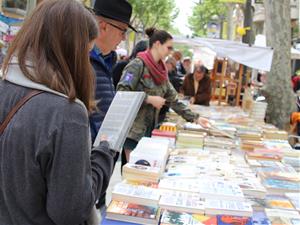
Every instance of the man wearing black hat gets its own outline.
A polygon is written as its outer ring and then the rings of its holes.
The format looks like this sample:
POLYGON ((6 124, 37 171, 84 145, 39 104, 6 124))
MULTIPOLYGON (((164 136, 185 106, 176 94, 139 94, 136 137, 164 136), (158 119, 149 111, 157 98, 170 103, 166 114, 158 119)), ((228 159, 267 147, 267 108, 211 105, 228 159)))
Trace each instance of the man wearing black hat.
MULTIPOLYGON (((92 139, 93 143, 104 118, 106 113, 115 95, 115 89, 112 78, 112 68, 116 61, 116 55, 115 50, 122 40, 125 40, 125 38, 128 27, 136 31, 130 24, 130 19, 132 12, 132 6, 125 0, 96 0, 93 9, 98 23, 99 31, 99 35, 96 40, 96 44, 90 54, 90 59, 95 71, 96 81, 95 100, 96 98, 98 111, 94 113, 90 116, 90 123, 92 139)), ((105 196, 102 196, 97 205, 100 208, 105 202, 105 196)))

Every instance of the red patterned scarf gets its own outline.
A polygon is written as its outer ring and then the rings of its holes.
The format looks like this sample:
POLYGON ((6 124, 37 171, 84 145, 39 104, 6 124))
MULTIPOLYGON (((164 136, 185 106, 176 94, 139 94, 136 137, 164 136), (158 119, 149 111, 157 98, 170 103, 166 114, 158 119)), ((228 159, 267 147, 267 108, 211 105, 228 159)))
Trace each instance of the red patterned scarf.
POLYGON ((150 50, 147 50, 138 54, 138 58, 140 58, 144 62, 148 69, 152 78, 156 85, 160 85, 168 79, 168 74, 167 69, 165 65, 161 59, 158 63, 154 61, 154 59, 150 52, 150 50))

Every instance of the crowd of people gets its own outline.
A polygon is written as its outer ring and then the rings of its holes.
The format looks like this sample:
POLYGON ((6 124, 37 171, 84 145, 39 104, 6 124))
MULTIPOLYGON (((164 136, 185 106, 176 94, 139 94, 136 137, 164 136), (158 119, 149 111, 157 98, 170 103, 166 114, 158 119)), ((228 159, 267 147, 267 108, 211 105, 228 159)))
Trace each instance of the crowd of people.
POLYGON ((99 146, 91 147, 112 101, 117 91, 142 91, 146 93, 146 97, 125 142, 121 162, 126 163, 130 157, 130 153, 143 136, 149 136, 158 123, 161 109, 171 108, 185 119, 208 127, 210 122, 191 111, 178 99, 178 92, 188 96, 191 103, 208 105, 210 97, 210 81, 207 69, 202 65, 196 64, 191 70, 191 58, 183 58, 181 53, 173 50, 173 37, 167 31, 151 28, 146 31, 148 38, 137 44, 129 59, 117 61, 116 48, 125 37, 128 28, 135 30, 130 23, 132 7, 126 0, 96 0, 93 10, 89 10, 76 0, 44 0, 26 20, 9 48, 2 67, 2 78, 0 85, 0 224, 19 225, 46 225, 99 224, 94 206, 100 208, 105 205, 105 193, 119 153, 109 149, 107 138, 103 136, 99 146))

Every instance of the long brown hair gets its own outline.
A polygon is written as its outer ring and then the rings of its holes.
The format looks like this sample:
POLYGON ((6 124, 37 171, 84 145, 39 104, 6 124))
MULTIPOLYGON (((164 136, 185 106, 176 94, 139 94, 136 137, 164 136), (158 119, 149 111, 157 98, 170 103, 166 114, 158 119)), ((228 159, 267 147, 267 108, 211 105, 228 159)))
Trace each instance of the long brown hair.
POLYGON ((91 12, 85 9, 83 5, 75 0, 46 0, 39 4, 29 17, 25 20, 23 25, 11 45, 3 64, 3 70, 4 78, 9 67, 12 57, 16 56, 21 70, 27 78, 33 81, 44 85, 52 89, 67 95, 72 102, 77 98, 81 100, 86 106, 88 110, 92 109, 94 97, 94 77, 92 68, 89 59, 89 49, 88 44, 97 37, 98 33, 97 24, 91 12), (27 61, 32 64, 29 69, 27 61))

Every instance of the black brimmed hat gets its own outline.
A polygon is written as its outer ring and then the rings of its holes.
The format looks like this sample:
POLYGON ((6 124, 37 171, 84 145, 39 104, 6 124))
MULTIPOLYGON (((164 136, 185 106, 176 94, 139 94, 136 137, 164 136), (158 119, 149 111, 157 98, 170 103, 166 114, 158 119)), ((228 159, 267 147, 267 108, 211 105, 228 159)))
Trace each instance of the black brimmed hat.
POLYGON ((96 15, 111 19, 127 24, 130 28, 136 32, 137 32, 135 28, 134 29, 130 23, 130 19, 132 14, 132 7, 130 3, 125 0, 96 0, 94 6, 93 10, 96 15))

